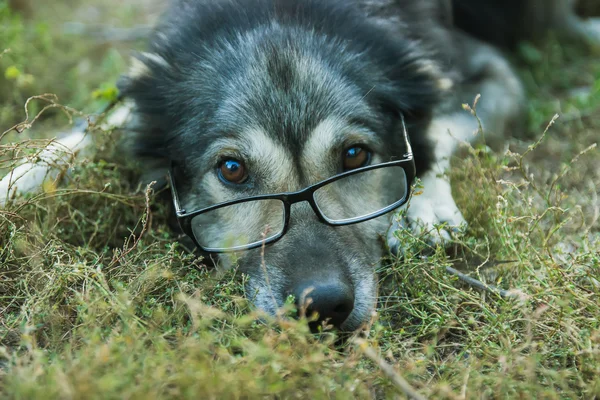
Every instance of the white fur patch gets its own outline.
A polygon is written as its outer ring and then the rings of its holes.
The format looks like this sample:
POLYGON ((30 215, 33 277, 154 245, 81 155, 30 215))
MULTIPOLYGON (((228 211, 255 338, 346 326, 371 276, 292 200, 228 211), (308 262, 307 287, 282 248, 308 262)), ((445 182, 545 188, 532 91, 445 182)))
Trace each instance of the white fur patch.
POLYGON ((435 61, 424 59, 419 62, 418 69, 419 72, 427 74, 431 77, 435 79, 436 85, 437 88, 443 91, 449 90, 453 87, 454 83, 450 78, 444 76, 440 67, 435 61))
POLYGON ((149 76, 151 72, 147 65, 143 62, 137 58, 133 57, 132 56, 129 70, 127 76, 132 79, 138 79, 144 77, 149 76))
POLYGON ((130 62, 130 66, 129 70, 127 74, 128 78, 133 79, 137 79, 149 76, 151 75, 151 70, 148 64, 153 64, 161 67, 164 69, 170 69, 171 67, 169 63, 165 59, 159 55, 155 53, 141 52, 138 57, 132 57, 130 62))
POLYGON ((444 173, 449 167, 449 159, 455 152, 461 143, 470 143, 475 137, 478 130, 477 120, 467 112, 463 112, 440 117, 433 120, 428 130, 427 135, 431 140, 434 147, 434 155, 435 161, 433 167, 437 174, 444 173))
POLYGON ((162 57, 159 55, 155 53, 142 52, 141 54, 146 60, 154 63, 164 68, 169 69, 170 67, 169 63, 162 57))

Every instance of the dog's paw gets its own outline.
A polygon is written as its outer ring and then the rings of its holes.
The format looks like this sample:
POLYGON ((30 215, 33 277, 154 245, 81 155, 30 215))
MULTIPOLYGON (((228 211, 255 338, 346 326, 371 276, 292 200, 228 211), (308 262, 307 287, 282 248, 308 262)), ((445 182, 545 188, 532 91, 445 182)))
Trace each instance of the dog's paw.
POLYGON ((391 254, 396 255, 400 255, 403 251, 403 245, 400 240, 397 233, 398 231, 402 231, 406 229, 408 224, 405 217, 395 214, 392 218, 390 227, 387 233, 386 242, 389 250, 391 254))
POLYGON ((429 245, 447 245, 455 235, 463 232, 467 224, 463 216, 452 197, 449 183, 443 179, 436 177, 433 174, 422 179, 424 189, 422 193, 413 197, 409 206, 403 215, 394 216, 386 237, 388 248, 392 254, 397 255, 403 252, 403 245, 396 231, 410 229, 415 236, 424 236, 429 245))
POLYGON ((466 226, 466 221, 457 206, 452 196, 449 182, 431 172, 425 175, 422 181, 424 189, 421 194, 413 196, 404 218, 393 218, 387 237, 388 247, 393 254, 398 254, 403 247, 395 233, 400 229, 409 229, 417 236, 424 235, 428 243, 433 245, 449 243, 454 235, 463 231, 466 226))
POLYGON ((438 197, 424 194, 414 197, 410 206, 407 211, 407 217, 408 227, 417 235, 426 235, 431 244, 445 243, 452 239, 452 235, 461 231, 467 223, 451 196, 442 196, 438 197))

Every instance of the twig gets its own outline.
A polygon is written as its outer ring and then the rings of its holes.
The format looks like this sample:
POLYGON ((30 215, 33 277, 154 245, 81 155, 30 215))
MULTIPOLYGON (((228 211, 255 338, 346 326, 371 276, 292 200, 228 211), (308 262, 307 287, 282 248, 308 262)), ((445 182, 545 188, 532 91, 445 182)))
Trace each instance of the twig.
POLYGON ((15 131, 20 134, 25 130, 30 129, 31 127, 48 109, 57 108, 64 112, 69 119, 69 123, 72 123, 73 119, 73 115, 83 115, 83 113, 70 107, 58 103, 58 96, 49 93, 35 96, 28 98, 24 106, 26 116, 25 120, 17 124, 0 134, 0 141, 10 132, 15 131), (47 104, 30 120, 29 110, 28 109, 29 103, 34 100, 42 100, 49 104, 47 104))
POLYGON ((378 355, 376 351, 371 347, 364 340, 356 339, 355 342, 359 347, 365 356, 377 364, 387 377, 408 397, 415 400, 426 400, 426 398, 420 394, 409 384, 407 380, 396 371, 393 366, 388 363, 378 355))
POLYGON ((465 283, 477 289, 491 293, 496 294, 503 298, 516 298, 515 294, 511 293, 510 291, 504 290, 492 285, 488 285, 461 272, 451 267, 446 267, 446 271, 450 274, 455 276, 465 283))
POLYGON ((143 236, 148 229, 150 218, 151 220, 150 203, 150 195, 152 191, 152 186, 156 184, 156 180, 147 185, 145 193, 145 212, 142 218, 142 229, 138 237, 132 232, 129 238, 127 238, 124 244, 122 252, 119 254, 118 249, 116 252, 109 266, 110 269, 118 263, 135 249, 143 236), (128 246, 131 240, 133 240, 133 244, 130 246, 128 246))
POLYGON ((525 180, 542 199, 546 199, 546 197, 538 187, 533 180, 529 175, 526 169, 525 162, 525 157, 530 153, 536 149, 545 139, 550 129, 556 122, 559 118, 559 114, 555 114, 554 116, 548 124, 540 138, 533 144, 530 145, 525 152, 516 159, 518 165, 516 166, 525 180))
POLYGON ((550 201, 550 197, 554 191, 559 181, 568 173, 569 173, 573 165, 573 164, 577 163, 580 158, 592 150, 596 149, 598 143, 594 143, 585 149, 578 153, 570 162, 567 166, 563 168, 563 171, 558 174, 552 182, 549 189, 547 199, 547 203, 551 202, 550 201))

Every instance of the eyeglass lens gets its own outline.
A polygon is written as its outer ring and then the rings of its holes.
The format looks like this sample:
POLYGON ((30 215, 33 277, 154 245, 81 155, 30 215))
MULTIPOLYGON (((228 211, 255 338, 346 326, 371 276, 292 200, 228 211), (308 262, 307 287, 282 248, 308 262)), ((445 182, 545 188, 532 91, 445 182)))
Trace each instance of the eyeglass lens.
POLYGON ((404 169, 399 166, 390 166, 382 168, 364 171, 330 183, 314 192, 314 199, 321 213, 329 220, 337 223, 341 223, 358 218, 365 218, 401 201, 406 197, 408 190, 407 179, 404 169))
POLYGON ((247 246, 269 240, 283 232, 285 221, 285 206, 281 200, 254 200, 220 208, 197 215, 192 220, 192 228, 195 238, 202 247, 215 251, 247 246))
MULTIPOLYGON (((401 166, 390 166, 381 168, 368 170, 336 180, 316 190, 313 195, 319 211, 331 222, 342 223, 359 218, 366 218, 396 204, 403 203, 408 193, 407 175, 401 166)), ((223 207, 197 215, 192 220, 192 229, 197 242, 208 251, 222 251, 245 247, 273 239, 283 232, 285 224, 285 204, 280 200, 253 200, 223 207)))

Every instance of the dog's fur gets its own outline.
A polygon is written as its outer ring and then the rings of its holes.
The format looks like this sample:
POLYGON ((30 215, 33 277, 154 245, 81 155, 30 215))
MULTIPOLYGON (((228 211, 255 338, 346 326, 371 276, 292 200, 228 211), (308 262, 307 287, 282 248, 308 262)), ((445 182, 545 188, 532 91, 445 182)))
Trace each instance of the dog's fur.
MULTIPOLYGON (((405 152, 401 133, 400 114, 405 116, 424 193, 413 198, 406 216, 411 229, 431 231, 433 239, 442 240, 465 221, 452 198, 450 185, 443 175, 460 141, 471 141, 478 128, 476 120, 460 107, 481 94, 478 111, 488 138, 499 136, 519 118, 524 96, 520 82, 495 46, 509 48, 522 39, 534 39, 552 29, 571 37, 595 40, 598 32, 574 15, 568 0, 224 0, 179 0, 170 8, 150 42, 149 51, 140 54, 119 87, 135 104, 138 155, 148 158, 162 171, 172 160, 183 166, 181 196, 185 208, 190 210, 257 193, 277 193, 299 190, 339 172, 341 150, 356 143, 369 146, 374 152, 374 163, 392 160, 405 152), (220 156, 243 158, 254 176, 253 187, 232 188, 219 182, 215 172, 220 156), (446 224, 448 230, 432 229, 439 224, 446 224)), ((376 300, 377 288, 374 270, 385 249, 380 239, 390 224, 385 217, 353 226, 331 227, 319 223, 308 204, 293 207, 290 231, 278 242, 265 248, 263 261, 258 249, 238 254, 238 267, 250 277, 247 292, 257 307, 274 314, 294 288, 307 282, 336 282, 353 289, 354 310, 340 328, 353 331, 370 320, 376 300)), ((253 213, 225 216, 223 223, 243 228, 252 225, 253 213)), ((352 193, 329 201, 351 206, 356 201, 352 193)), ((390 233, 387 245, 396 250, 400 245, 390 233)), ((222 255, 220 262, 229 266, 232 257, 222 255)))
MULTIPOLYGON (((373 164, 400 158, 407 150, 402 135, 401 115, 405 117, 419 175, 425 187, 422 195, 413 197, 404 222, 413 230, 430 232, 432 240, 445 240, 464 220, 451 195, 450 184, 444 176, 451 156, 461 142, 472 140, 479 125, 461 106, 482 94, 477 110, 488 139, 501 138, 504 131, 519 120, 524 96, 521 84, 497 48, 510 48, 522 39, 534 39, 552 30, 573 39, 600 43, 600 30, 596 21, 583 21, 575 15, 569 0, 176 0, 157 27, 147 51, 137 55, 128 74, 119 82, 123 94, 134 102, 131 130, 136 132, 135 150, 154 174, 163 175, 172 161, 183 167, 178 179, 182 205, 190 211, 228 200, 257 194, 295 191, 339 173, 342 150, 354 145, 365 145, 373 151, 373 164), (223 157, 242 159, 250 170, 251 184, 233 187, 217 180, 216 167, 223 157), (433 229, 442 223, 446 229, 433 229)), ((375 306, 377 291, 375 269, 385 250, 382 238, 390 224, 389 216, 350 226, 332 227, 320 223, 308 204, 293 205, 289 233, 261 253, 260 249, 237 253, 239 268, 249 276, 247 293, 255 305, 273 315, 290 294, 314 284, 324 291, 348 290, 354 308, 339 328, 353 331, 369 321, 375 306)), ((358 200, 356 192, 326 199, 334 206, 360 209, 366 199, 385 195, 375 191, 358 200)), ((244 215, 224 214, 221 224, 238 227, 240 234, 257 222, 258 209, 244 215)), ((1 199, 7 199, 18 190, 9 177, 0 181, 1 199)), ((393 252, 402 247, 393 234, 400 222, 395 220, 386 239, 393 252)), ((25 185, 43 178, 34 167, 25 185)), ((224 267, 233 263, 232 256, 220 256, 219 261, 224 267)))

